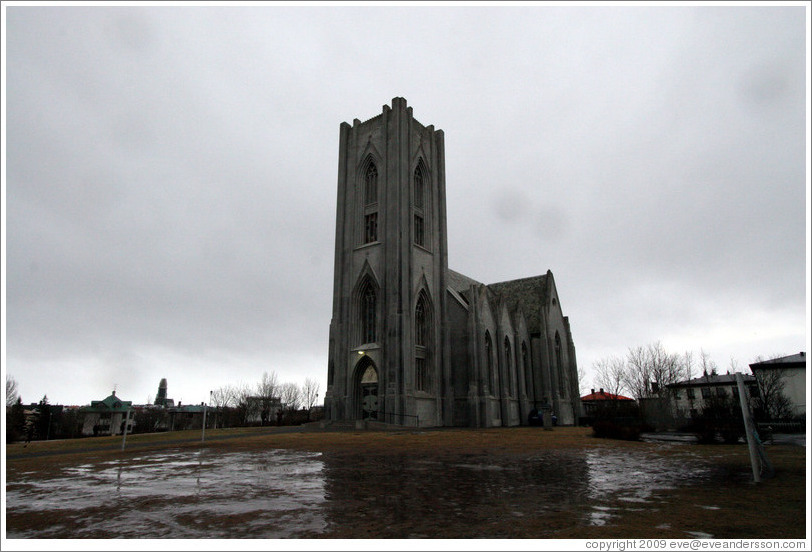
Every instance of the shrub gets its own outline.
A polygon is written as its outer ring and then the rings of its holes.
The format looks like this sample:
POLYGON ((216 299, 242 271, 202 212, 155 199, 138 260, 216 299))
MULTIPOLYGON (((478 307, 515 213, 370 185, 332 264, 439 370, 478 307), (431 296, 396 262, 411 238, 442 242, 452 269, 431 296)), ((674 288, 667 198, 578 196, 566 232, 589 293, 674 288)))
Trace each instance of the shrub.
POLYGON ((688 429, 697 435, 700 443, 705 444, 716 443, 720 439, 726 443, 736 443, 745 436, 744 424, 738 400, 729 398, 715 398, 708 401, 692 422, 688 429))
POLYGON ((598 420, 593 423, 593 435, 597 437, 627 440, 639 440, 643 427, 642 423, 638 420, 617 418, 610 420, 598 420))

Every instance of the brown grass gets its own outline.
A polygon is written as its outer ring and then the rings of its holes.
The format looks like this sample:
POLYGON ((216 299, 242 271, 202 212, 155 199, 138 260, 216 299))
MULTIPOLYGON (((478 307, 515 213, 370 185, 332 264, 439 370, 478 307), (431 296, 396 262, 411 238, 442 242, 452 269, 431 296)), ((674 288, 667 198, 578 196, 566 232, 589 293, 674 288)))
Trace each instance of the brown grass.
MULTIPOLYGON (((753 483, 747 448, 743 445, 678 445, 667 447, 649 443, 595 439, 587 428, 557 428, 553 431, 530 428, 476 430, 456 429, 387 432, 367 431, 328 432, 314 431, 282 433, 255 428, 251 429, 207 431, 205 447, 233 451, 244 451, 275 448, 322 452, 341 457, 376 456, 384 459, 391 455, 421 457, 439 461, 469 455, 530 457, 542 450, 559 449, 640 450, 673 457, 699 458, 713 466, 720 475, 712 485, 690 485, 657 493, 653 504, 637 509, 618 503, 617 516, 605 526, 587 526, 573 524, 567 511, 551 511, 543 519, 533 515, 507 521, 495 518, 482 520, 484 534, 520 538, 686 538, 693 532, 706 533, 718 538, 806 538, 806 454, 802 447, 770 446, 766 451, 775 468, 775 477, 758 484, 753 483)), ((59 467, 113 457, 125 457, 149 450, 161 450, 169 447, 196 448, 201 446, 199 431, 127 436, 127 451, 121 452, 121 437, 92 438, 54 442, 34 442, 25 447, 17 443, 7 447, 7 480, 13 482, 16 471, 51 473, 59 467)), ((333 527, 326 538, 363 538, 362 527, 333 527)), ((450 534, 441 527, 432 528, 428 519, 421 532, 448 537, 471 537, 470 533, 450 534)))

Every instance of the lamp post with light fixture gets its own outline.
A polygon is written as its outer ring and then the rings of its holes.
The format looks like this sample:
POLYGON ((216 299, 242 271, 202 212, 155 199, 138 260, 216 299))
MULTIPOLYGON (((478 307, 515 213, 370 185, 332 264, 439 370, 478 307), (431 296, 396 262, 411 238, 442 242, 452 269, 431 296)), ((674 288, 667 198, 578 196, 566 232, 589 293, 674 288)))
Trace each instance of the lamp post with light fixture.
POLYGON ((202 427, 202 431, 201 442, 204 442, 205 438, 206 421, 207 413, 207 404, 203 402, 203 412, 202 427))

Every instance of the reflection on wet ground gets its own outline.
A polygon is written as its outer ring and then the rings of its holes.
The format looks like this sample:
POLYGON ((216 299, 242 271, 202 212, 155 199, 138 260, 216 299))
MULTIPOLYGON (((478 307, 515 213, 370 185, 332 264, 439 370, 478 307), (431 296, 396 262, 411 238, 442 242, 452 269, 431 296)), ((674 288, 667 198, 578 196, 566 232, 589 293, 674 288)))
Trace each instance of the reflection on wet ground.
POLYGON ((621 511, 656 507, 656 491, 710 478, 710 469, 699 460, 670 458, 635 450, 595 449, 587 450, 551 450, 532 455, 504 455, 450 454, 442 461, 399 455, 371 455, 273 450, 257 452, 226 452, 213 449, 167 451, 65 468, 49 476, 22 471, 9 473, 7 489, 7 538, 313 538, 322 536, 343 538, 476 537, 510 538, 510 518, 518 523, 530 518, 584 525, 604 525, 621 511))

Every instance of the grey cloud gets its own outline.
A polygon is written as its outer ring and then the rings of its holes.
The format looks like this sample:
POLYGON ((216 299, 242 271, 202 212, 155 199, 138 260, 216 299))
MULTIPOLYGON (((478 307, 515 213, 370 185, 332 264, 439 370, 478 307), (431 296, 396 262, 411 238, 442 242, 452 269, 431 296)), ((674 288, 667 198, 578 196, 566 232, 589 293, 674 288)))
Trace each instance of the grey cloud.
MULTIPOLYGON (((695 350, 713 329, 707 309, 741 319, 758 309, 768 322, 803 318, 806 293, 805 54, 803 9, 775 7, 451 7, 64 8, 9 7, 7 23, 6 326, 8 371, 20 382, 26 402, 46 392, 57 401, 82 403, 105 396, 114 378, 122 392, 140 402, 166 376, 174 396, 199 402, 213 384, 257 380, 264 370, 277 369, 291 379, 316 376, 326 385, 326 344, 331 305, 338 124, 377 115, 393 96, 406 96, 418 120, 445 130, 450 266, 486 283, 553 271, 574 332, 579 362, 587 371, 595 359, 670 333, 697 334, 695 350)), ((799 348, 797 332, 772 341, 720 346, 717 362, 799 348)))

